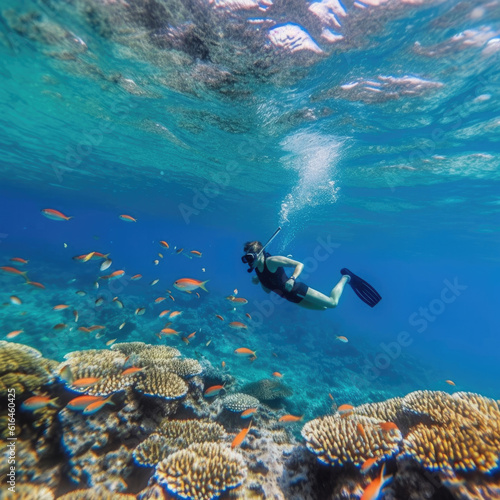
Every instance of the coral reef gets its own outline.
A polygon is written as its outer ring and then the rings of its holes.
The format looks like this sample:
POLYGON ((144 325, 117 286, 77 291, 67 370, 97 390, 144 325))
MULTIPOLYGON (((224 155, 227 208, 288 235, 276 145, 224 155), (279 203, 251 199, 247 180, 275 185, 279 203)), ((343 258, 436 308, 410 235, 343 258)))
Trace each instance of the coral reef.
POLYGON ((54 366, 54 362, 43 358, 40 352, 33 348, 25 345, 0 340, 0 397, 7 397, 7 389, 14 389, 18 396, 28 391, 35 391, 52 379, 51 371, 54 366))
POLYGON ((225 396, 222 400, 222 404, 225 409, 234 412, 242 412, 248 409, 258 407, 259 405, 259 400, 252 396, 246 394, 240 393, 235 393, 225 396))
POLYGON ((259 381, 247 384, 240 391, 253 396, 262 402, 268 402, 289 397, 293 395, 293 390, 279 380, 267 379, 263 379, 259 381))
POLYGON ((306 441, 307 448, 317 455, 318 459, 327 464, 334 465, 344 465, 350 463, 359 466, 371 458, 388 458, 398 452, 402 439, 400 431, 396 429, 391 432, 383 432, 379 425, 383 421, 360 415, 353 415, 346 417, 339 415, 334 415, 316 419, 305 424, 302 430, 302 435, 306 441))
MULTIPOLYGON (((163 345, 153 346, 140 342, 114 344, 112 349, 93 349, 68 353, 60 364, 44 360, 36 350, 15 344, 0 344, 0 354, 8 365, 1 373, 18 381, 23 400, 33 393, 57 400, 58 406, 46 405, 30 412, 20 411, 17 432, 18 482, 32 485, 29 490, 20 486, 15 498, 66 499, 164 499, 173 498, 205 500, 218 498, 296 500, 339 500, 343 498, 359 499, 371 478, 377 474, 383 461, 393 477, 388 498, 430 498, 439 493, 443 499, 452 494, 464 500, 499 498, 500 402, 476 394, 462 392, 418 391, 376 403, 367 403, 306 422, 302 428, 303 444, 278 419, 279 414, 269 404, 291 396, 291 390, 279 380, 264 379, 245 386, 240 390, 208 402, 202 394, 208 383, 221 382, 238 385, 232 376, 212 366, 208 361, 181 357, 179 350, 163 345), (109 401, 95 412, 63 406, 83 395, 110 396, 109 401), (243 426, 250 429, 236 451, 230 450, 230 444, 243 426), (250 408, 258 408, 249 424, 240 418, 240 413, 250 408), (68 367, 73 380, 62 380, 68 367), (128 367, 141 368, 123 375, 128 367), (376 472, 364 471, 370 464, 376 472)), ((297 403, 280 402, 290 407, 297 403)))
POLYGON ((242 456, 216 443, 191 444, 187 449, 176 452, 158 464, 155 474, 156 480, 166 489, 181 498, 192 500, 210 500, 218 497, 225 491, 234 489, 242 484, 246 476, 246 468, 242 456))

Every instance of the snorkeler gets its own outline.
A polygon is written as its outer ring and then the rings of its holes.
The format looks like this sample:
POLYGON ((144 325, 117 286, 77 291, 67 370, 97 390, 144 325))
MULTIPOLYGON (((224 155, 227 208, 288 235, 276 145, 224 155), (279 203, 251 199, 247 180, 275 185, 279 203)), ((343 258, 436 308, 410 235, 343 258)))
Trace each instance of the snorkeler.
POLYGON ((264 250, 282 228, 278 228, 268 242, 264 245, 258 241, 247 242, 244 247, 245 254, 242 258, 242 262, 249 265, 248 273, 255 270, 256 274, 252 279, 253 284, 260 284, 266 293, 273 292, 291 302, 296 303, 302 307, 315 310, 323 310, 336 307, 346 284, 349 283, 356 294, 360 299, 371 307, 375 306, 382 298, 373 287, 346 268, 341 269, 342 277, 328 296, 309 287, 304 283, 296 281, 305 266, 301 263, 284 256, 272 256, 264 250), (295 267, 293 274, 289 278, 284 269, 286 267, 295 267))

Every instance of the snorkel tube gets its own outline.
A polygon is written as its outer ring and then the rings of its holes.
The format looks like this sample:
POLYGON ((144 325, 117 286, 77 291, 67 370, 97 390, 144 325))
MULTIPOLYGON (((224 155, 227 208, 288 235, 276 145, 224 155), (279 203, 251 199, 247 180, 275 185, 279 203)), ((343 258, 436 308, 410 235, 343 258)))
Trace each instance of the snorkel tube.
POLYGON ((249 265, 248 273, 251 273, 254 269, 253 265, 264 251, 265 249, 273 240, 281 230, 281 227, 278 227, 273 234, 257 254, 252 252, 248 253, 241 258, 242 262, 249 265))

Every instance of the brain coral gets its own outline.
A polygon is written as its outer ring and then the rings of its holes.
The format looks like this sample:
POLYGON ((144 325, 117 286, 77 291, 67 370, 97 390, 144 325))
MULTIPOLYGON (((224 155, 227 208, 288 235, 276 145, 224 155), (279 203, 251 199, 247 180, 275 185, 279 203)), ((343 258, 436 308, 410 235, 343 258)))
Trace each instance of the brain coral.
POLYGON ((224 408, 230 411, 235 412, 242 412, 250 408, 254 408, 259 406, 259 400, 252 396, 246 394, 240 393, 236 393, 225 396, 222 400, 222 403, 224 408))
POLYGON ((26 345, 4 341, 0 341, 0 396, 5 397, 9 388, 14 388, 19 396, 26 391, 34 391, 51 380, 51 370, 53 366, 51 361, 43 358, 40 352, 26 345))
POLYGON ((389 457, 399 451, 399 446, 402 439, 401 433, 397 430, 389 432, 383 432, 378 425, 381 421, 369 417, 354 415, 343 417, 337 414, 323 417, 313 420, 305 424, 302 430, 302 435, 306 441, 306 445, 309 450, 316 454, 319 460, 329 465, 352 463, 358 466, 363 464, 367 459, 377 457, 389 457))
POLYGON ((201 444, 192 444, 185 450, 178 451, 159 463, 156 469, 155 478, 165 489, 182 499, 197 500, 211 500, 217 498, 224 492, 235 488, 242 484, 246 477, 246 470, 242 456, 216 443, 203 443, 201 444))

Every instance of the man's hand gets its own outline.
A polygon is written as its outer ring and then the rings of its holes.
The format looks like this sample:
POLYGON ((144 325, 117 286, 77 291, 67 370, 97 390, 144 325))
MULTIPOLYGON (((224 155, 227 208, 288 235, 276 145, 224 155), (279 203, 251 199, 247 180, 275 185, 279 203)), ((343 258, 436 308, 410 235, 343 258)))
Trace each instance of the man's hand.
POLYGON ((252 279, 252 283, 256 285, 259 284, 259 278, 257 276, 253 276, 252 279))
POLYGON ((285 287, 286 291, 290 292, 293 288, 295 282, 296 281, 291 278, 285 283, 285 287))

